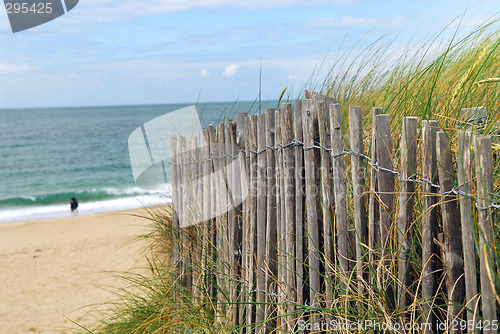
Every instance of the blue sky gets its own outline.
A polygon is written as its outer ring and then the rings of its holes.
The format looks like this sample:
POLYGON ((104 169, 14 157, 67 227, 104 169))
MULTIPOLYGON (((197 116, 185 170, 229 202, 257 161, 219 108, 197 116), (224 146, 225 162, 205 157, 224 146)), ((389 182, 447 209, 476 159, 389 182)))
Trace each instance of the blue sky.
POLYGON ((320 80, 337 54, 349 49, 354 49, 383 37, 389 40, 395 38, 392 48, 403 48, 411 43, 423 43, 468 8, 461 25, 465 33, 494 16, 498 18, 499 0, 483 0, 472 2, 461 0, 329 0, 257 0, 251 1, 205 0, 81 0, 79 5, 62 17, 41 26, 12 35, 5 10, 0 10, 0 108, 23 107, 147 104, 203 101, 208 102, 244 100, 253 100, 258 96, 260 70, 262 66, 262 98, 277 99, 284 88, 289 87, 292 97, 296 96, 315 70, 321 68, 316 80, 320 80))

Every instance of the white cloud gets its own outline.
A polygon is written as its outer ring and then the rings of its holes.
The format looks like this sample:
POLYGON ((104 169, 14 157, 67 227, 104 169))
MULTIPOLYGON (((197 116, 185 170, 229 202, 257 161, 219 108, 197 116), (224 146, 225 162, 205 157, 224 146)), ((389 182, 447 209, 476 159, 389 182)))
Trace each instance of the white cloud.
POLYGON ((98 13, 101 18, 112 17, 127 17, 153 14, 164 14, 195 9, 212 8, 228 7, 240 9, 258 9, 281 8, 293 6, 337 5, 352 5, 360 2, 362 0, 264 0, 244 1, 222 0, 174 0, 170 1, 160 0, 89 0, 80 3, 80 8, 86 8, 98 13))
POLYGON ((206 78, 210 76, 211 75, 209 71, 205 69, 202 69, 200 73, 200 75, 202 78, 206 78))
POLYGON ((410 19, 400 16, 396 16, 391 18, 373 17, 334 17, 320 18, 309 20, 305 23, 311 26, 326 27, 342 27, 365 26, 373 26, 377 25, 390 26, 398 26, 409 23, 410 19))
POLYGON ((341 17, 343 18, 335 17, 329 17, 325 18, 320 18, 312 20, 307 21, 307 25, 325 27, 340 26, 354 26, 373 25, 379 22, 379 18, 361 17, 341 17))
POLYGON ((226 66, 224 70, 223 75, 227 77, 231 77, 234 75, 235 75, 239 68, 239 65, 237 64, 232 64, 227 66, 226 66))
POLYGON ((288 76, 288 80, 292 82, 296 81, 297 77, 297 75, 295 74, 291 74, 288 76))
POLYGON ((31 68, 30 67, 27 63, 17 64, 10 64, 0 63, 0 73, 13 73, 22 72, 27 70, 31 68))

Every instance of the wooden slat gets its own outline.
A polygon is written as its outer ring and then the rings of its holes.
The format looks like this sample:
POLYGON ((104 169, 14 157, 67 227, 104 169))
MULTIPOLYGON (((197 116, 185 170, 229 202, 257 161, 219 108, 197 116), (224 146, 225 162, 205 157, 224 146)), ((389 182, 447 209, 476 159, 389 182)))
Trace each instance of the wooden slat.
POLYGON ((459 196, 460 200, 460 211, 462 234, 462 238, 466 293, 466 306, 469 311, 466 315, 468 320, 478 321, 478 315, 476 311, 478 302, 477 278, 476 261, 475 240, 477 240, 476 228, 473 215, 473 204, 471 199, 466 196, 472 195, 472 176, 471 153, 471 131, 457 131, 458 153, 457 166, 458 164, 458 179, 459 189, 463 195, 459 196))
MULTIPOLYGON (((178 166, 179 160, 177 152, 178 141, 178 137, 171 137, 169 142, 170 148, 170 168, 172 195, 173 210, 172 221, 173 226, 174 230, 179 224, 179 219, 178 215, 177 208, 181 200, 178 186, 179 176, 178 171, 179 167, 178 166)), ((177 261, 175 258, 176 256, 176 245, 171 246, 173 250, 172 261, 172 265, 175 266, 177 261)), ((175 241, 175 237, 173 240, 175 241)))
POLYGON ((240 233, 241 229, 239 216, 240 212, 239 202, 241 197, 241 185, 239 177, 240 171, 238 168, 238 161, 233 157, 237 156, 236 145, 236 124, 228 119, 225 125, 225 144, 227 156, 226 161, 228 188, 230 198, 229 203, 230 205, 228 213, 228 232, 229 266, 230 264, 229 273, 230 277, 229 288, 229 298, 231 305, 229 306, 230 312, 229 317, 233 325, 238 325, 239 319, 239 306, 237 302, 239 294, 239 285, 237 281, 240 269, 240 233))
MULTIPOLYGON (((216 235, 216 219, 215 214, 217 206, 216 201, 216 188, 214 176, 214 162, 212 158, 208 161, 208 175, 210 176, 208 181, 210 190, 210 214, 211 218, 208 222, 209 229, 208 227, 209 234, 208 238, 210 245, 210 257, 209 262, 210 266, 209 283, 210 288, 209 293, 213 305, 216 305, 217 293, 217 280, 215 270, 216 272, 217 255, 218 257, 216 246, 217 242, 216 235)), ((215 128, 211 125, 209 125, 206 130, 207 135, 206 135, 209 153, 210 158, 216 154, 215 149, 216 133, 215 128)))
MULTIPOLYGON (((224 247, 227 254, 226 279, 225 286, 227 291, 226 292, 228 303, 231 303, 235 295, 235 282, 231 280, 231 279, 236 277, 235 268, 236 263, 233 254, 235 250, 234 247, 233 238, 235 231, 234 220, 235 222, 235 213, 233 203, 231 203, 232 195, 231 188, 233 172, 231 166, 231 159, 230 155, 232 151, 231 137, 233 136, 231 120, 226 119, 224 123, 224 152, 225 158, 220 161, 224 164, 224 166, 226 173, 226 183, 228 191, 228 205, 226 216, 226 227, 224 247)), ((234 304, 229 304, 227 307, 227 319, 232 325, 236 320, 237 306, 234 304)))
MULTIPOLYGON (((496 271, 495 243, 492 213, 490 208, 493 189, 493 169, 492 146, 490 137, 479 136, 475 138, 475 148, 477 185, 479 201, 478 200, 479 242, 480 275, 481 291, 481 301, 483 320, 483 327, 486 322, 493 324, 498 321, 497 315, 496 298, 497 294, 492 279, 494 279, 496 271)), ((486 329, 483 328, 483 333, 497 333, 496 326, 490 326, 486 329)))
MULTIPOLYGON (((450 144, 447 134, 440 130, 437 134, 437 141, 436 145, 438 164, 440 191, 442 195, 440 202, 441 208, 443 226, 446 276, 446 284, 448 300, 448 320, 450 324, 454 321, 459 321, 463 319, 463 312, 462 312, 465 296, 465 289, 461 235, 461 230, 457 204, 457 198, 455 194, 449 192, 453 189, 453 185, 455 173, 453 168, 452 161, 450 144)), ((459 333, 461 328, 452 328, 448 331, 454 333, 459 333)))
POLYGON ((216 129, 217 155, 214 163, 216 166, 215 170, 216 170, 221 174, 216 183, 217 203, 218 213, 220 214, 217 218, 216 226, 217 230, 218 273, 217 274, 218 298, 218 311, 220 321, 225 321, 226 315, 226 307, 227 299, 225 295, 227 288, 228 263, 229 257, 228 251, 227 216, 226 209, 228 198, 227 199, 226 182, 226 172, 225 159, 221 158, 225 155, 225 130, 224 123, 219 123, 216 129))
POLYGON ((179 157, 177 152, 178 148, 178 137, 171 137, 169 142, 170 146, 170 174, 171 178, 170 182, 172 189, 172 195, 173 214, 172 218, 174 227, 179 225, 179 218, 178 213, 176 209, 179 204, 180 206, 180 199, 181 201, 178 184, 180 176, 178 172, 179 168, 178 164, 179 162, 179 157))
MULTIPOLYGON (((336 260, 335 261, 334 224, 333 209, 334 203, 334 190, 332 170, 332 163, 331 152, 324 150, 320 150, 321 162, 321 167, 320 171, 321 183, 321 197, 320 197, 322 212, 323 249, 322 251, 326 277, 325 284, 325 301, 326 307, 331 307, 333 300, 333 294, 335 275, 334 271, 336 260)), ((330 119, 329 104, 325 102, 319 102, 318 106, 319 142, 325 147, 331 147, 330 128, 330 119)))
POLYGON ((191 199, 191 189, 189 183, 190 172, 189 159, 189 139, 186 136, 180 137, 180 144, 179 151, 181 162, 180 168, 181 170, 182 200, 182 204, 180 208, 181 219, 180 234, 180 251, 182 263, 181 275, 182 279, 182 287, 188 292, 192 292, 191 265, 191 261, 189 253, 190 252, 189 245, 190 241, 188 235, 184 226, 189 219, 189 214, 191 199))
MULTIPOLYGON (((257 154, 250 152, 257 150, 257 115, 252 115, 249 120, 248 147, 250 158, 250 180, 249 197, 250 201, 249 206, 250 210, 249 211, 247 245, 248 258, 247 262, 248 266, 247 270, 248 298, 248 302, 255 302, 255 293, 253 291, 255 287, 256 255, 256 226, 257 222, 256 218, 257 214, 257 191, 256 187, 257 173, 257 154)), ((247 304, 247 310, 246 320, 247 326, 255 325, 255 304, 247 304)))
MULTIPOLYGON (((413 217, 415 198, 415 183, 411 181, 400 181, 398 229, 398 247, 399 251, 398 266, 398 280, 400 285, 398 290, 399 304, 399 308, 403 310, 407 308, 411 302, 411 295, 408 290, 410 286, 410 275, 411 267, 408 262, 413 248, 413 217)), ((403 120, 400 144, 401 158, 400 177, 404 180, 409 178, 414 179, 417 171, 417 123, 418 119, 415 117, 405 117, 403 120)), ((404 312, 403 321, 409 321, 408 313, 404 312)))
POLYGON ((343 291, 340 291, 341 294, 348 294, 348 288, 346 283, 348 278, 349 266, 348 241, 347 214, 346 194, 345 185, 344 158, 342 154, 343 149, 343 145, 341 127, 341 112, 339 104, 330 104, 329 108, 330 112, 330 128, 333 162, 333 179, 335 195, 335 217, 337 248, 337 256, 339 267, 339 272, 341 283, 341 287, 343 291))
MULTIPOLYGON (((202 246, 202 270, 204 277, 204 282, 203 289, 205 298, 210 298, 213 287, 214 289, 212 268, 213 262, 213 246, 211 236, 212 232, 211 219, 212 209, 211 211, 212 200, 211 177, 213 172, 211 167, 210 154, 210 141, 211 143, 209 129, 203 130, 200 138, 203 138, 201 150, 201 154, 202 166, 201 166, 203 182, 203 216, 205 220, 202 224, 203 231, 202 246)), ((206 312, 210 312, 210 303, 205 303, 205 308, 206 312)))
MULTIPOLYGON (((386 302, 392 309, 394 306, 394 291, 390 276, 390 265, 394 243, 394 231, 392 223, 393 214, 394 192, 394 174, 389 171, 380 169, 378 172, 378 194, 380 201, 380 210, 379 214, 380 228, 381 256, 381 261, 380 266, 383 266, 381 271, 380 278, 382 286, 385 291, 386 302)), ((392 146, 392 140, 390 132, 390 115, 387 114, 377 115, 376 128, 376 155, 379 166, 386 169, 393 170, 392 146)))
MULTIPOLYGON (((257 236, 256 259, 256 287, 260 291, 256 293, 256 301, 261 304, 265 302, 265 294, 261 292, 266 290, 265 281, 264 257, 266 248, 266 230, 267 208, 267 184, 267 175, 266 171, 267 161, 267 155, 264 153, 259 153, 257 156, 257 178, 256 182, 257 190, 257 227, 256 232, 257 236)), ((257 116, 257 152, 263 152, 266 148, 266 114, 262 113, 257 116)), ((264 305, 256 305, 256 322, 259 323, 264 321, 264 305)))
POLYGON ((275 114, 275 121, 278 126, 276 126, 275 140, 276 144, 275 146, 280 148, 276 152, 276 166, 275 170, 276 176, 276 203, 277 217, 276 221, 277 235, 277 289, 279 293, 277 315, 279 317, 277 321, 277 328, 285 330, 286 328, 286 319, 282 318, 286 311, 284 304, 286 291, 285 286, 285 237, 284 230, 285 226, 284 222, 285 212, 284 194, 283 187, 284 182, 283 177, 283 149, 279 146, 283 144, 280 122, 281 116, 280 112, 276 109, 275 114))
MULTIPOLYGON (((186 208, 186 223, 189 224, 195 223, 193 219, 197 208, 196 197, 196 190, 194 181, 195 171, 196 170, 194 161, 196 160, 196 156, 194 156, 194 143, 196 139, 188 135, 186 138, 186 163, 185 167, 186 171, 186 182, 188 190, 188 197, 185 199, 186 203, 185 210, 186 208)), ((196 259, 195 257, 196 251, 194 239, 195 238, 194 227, 190 225, 184 228, 187 237, 186 268, 186 275, 187 283, 190 287, 194 299, 197 295, 195 264, 196 259)))
MULTIPOLYGON (((378 176, 377 171, 373 168, 370 169, 370 190, 368 224, 368 243, 370 251, 370 262, 375 267, 378 260, 376 249, 377 251, 380 246, 379 241, 380 234, 379 227, 379 210, 378 187, 378 176)), ((377 138, 376 129, 377 116, 381 114, 382 110, 379 108, 373 108, 372 115, 372 126, 371 149, 371 155, 372 163, 377 162, 376 142, 377 138)))
MULTIPOLYGON (((266 233, 265 266, 267 266, 265 287, 267 291, 277 291, 276 283, 277 275, 277 255, 276 251, 277 243, 276 216, 276 181, 275 166, 276 162, 275 155, 275 151, 271 148, 275 146, 275 108, 266 108, 266 143, 267 147, 266 152, 268 165, 267 170, 266 197, 267 195, 267 226, 266 233)), ((277 298, 270 293, 266 299, 267 304, 265 310, 265 319, 267 320, 265 332, 270 334, 276 326, 276 320, 274 318, 276 314, 276 307, 271 304, 277 302, 277 298)))
MULTIPOLYGON (((295 187, 294 172, 295 164, 294 149, 291 145, 283 148, 283 192, 285 204, 285 214, 284 221, 286 260, 285 268, 286 274, 286 296, 287 300, 296 300, 295 273, 295 251, 294 249, 296 237, 295 232, 295 187)), ((287 145, 292 142, 293 136, 292 113, 292 108, 291 104, 283 103, 280 109, 280 117, 281 137, 283 144, 287 145)), ((295 325, 295 316, 292 316, 296 309, 292 304, 288 304, 287 312, 291 315, 287 317, 287 326, 290 331, 294 331, 295 325)))
MULTIPOLYGON (((295 152, 295 213, 296 217, 295 222, 296 239, 295 250, 296 259, 295 264, 297 295, 297 301, 300 305, 304 303, 304 297, 307 292, 307 287, 304 287, 304 283, 306 271, 304 266, 306 257, 303 252, 307 249, 307 239, 304 234, 305 230, 305 222, 304 218, 305 214, 305 181, 304 152, 302 146, 297 146, 294 148, 295 152)), ((295 137, 297 141, 302 142, 303 140, 303 135, 302 116, 303 112, 302 107, 302 101, 296 101, 294 107, 294 125, 295 137)), ((303 330, 298 332, 302 334, 303 330)))
MULTIPOLYGON (((358 292, 360 296, 364 296, 364 282, 368 282, 368 271, 366 267, 368 260, 365 256, 367 250, 364 245, 368 245, 368 219, 366 211, 365 174, 366 162, 364 158, 355 155, 351 155, 351 169, 353 185, 354 209, 354 215, 356 238, 355 244, 356 256, 356 267, 357 279, 359 280, 358 287, 358 292)), ((351 144, 351 150, 356 153, 364 154, 363 137, 363 117, 361 107, 353 106, 349 108, 349 117, 351 144)))
MULTIPOLYGON (((279 161, 278 166, 280 179, 279 184, 280 189, 279 194, 279 206, 278 210, 280 210, 278 223, 279 231, 278 237, 280 244, 280 250, 281 254, 280 258, 282 262, 281 265, 281 271, 279 279, 281 297, 283 298, 282 302, 286 302, 287 286, 287 280, 286 245, 286 212, 285 191, 284 187, 285 183, 284 177, 284 151, 281 145, 279 151, 278 149, 279 161)), ((283 130, 281 126, 277 132, 278 143, 282 145, 285 144, 283 140, 283 130)), ((288 326, 286 317, 281 318, 282 330, 288 331, 288 326)), ((278 109, 276 112, 276 124, 281 124, 282 116, 278 109)), ((287 308, 285 304, 281 306, 281 315, 285 315, 287 308)))
POLYGON ((191 239, 192 277, 193 293, 193 299, 196 304, 200 305, 202 301, 202 286, 201 255, 202 257, 200 224, 202 221, 202 205, 203 201, 202 197, 202 189, 199 177, 200 173, 200 157, 199 152, 198 137, 192 137, 191 140, 190 150, 191 168, 191 183, 193 191, 193 198, 191 212, 192 226, 189 227, 191 239))
POLYGON ((233 123, 233 130, 236 135, 232 138, 235 140, 232 146, 233 166, 234 171, 233 177, 234 187, 239 189, 233 191, 233 196, 237 204, 235 208, 235 240, 233 241, 235 254, 234 255, 237 267, 235 279, 237 283, 237 295, 234 301, 238 303, 237 307, 239 312, 236 315, 236 324, 241 326, 241 307, 242 295, 244 288, 242 277, 242 268, 243 220, 243 202, 247 196, 248 192, 245 172, 245 160, 239 150, 236 136, 238 132, 237 123, 233 123))
MULTIPOLYGON (((437 320, 434 299, 433 299, 437 292, 438 264, 438 252, 436 243, 438 231, 436 207, 437 199, 437 189, 425 181, 422 186, 422 264, 422 298, 426 301, 422 308, 422 322, 432 324, 431 328, 424 327, 424 333, 437 333, 437 329, 435 325, 437 320)), ((422 121, 422 178, 436 184, 437 180, 436 136, 438 126, 437 121, 422 121)))
POLYGON ((313 149, 314 139, 318 134, 318 130, 317 111, 314 110, 315 106, 312 100, 305 99, 302 103, 302 113, 304 144, 305 176, 307 219, 308 247, 309 283, 309 289, 310 305, 317 306, 319 301, 318 293, 321 293, 320 261, 318 251, 320 248, 319 230, 320 216, 320 205, 318 196, 313 196, 318 192, 319 186, 319 172, 320 160, 318 149, 313 149))
POLYGON ((246 146, 245 143, 246 145, 245 138, 246 140, 245 126, 247 117, 247 113, 237 113, 236 130, 236 145, 242 150, 244 150, 246 146))
MULTIPOLYGON (((179 142, 179 138, 175 137, 171 137, 170 140, 171 170, 171 177, 173 209, 173 216, 172 225, 173 239, 171 264, 174 271, 173 275, 177 280, 177 282, 181 280, 180 254, 179 235, 178 233, 179 229, 179 210, 182 200, 182 192, 179 184, 181 179, 180 168, 179 164, 181 161, 180 156, 178 152, 180 143, 179 142)), ((177 284, 176 289, 180 288, 177 284)))
MULTIPOLYGON (((245 284, 242 288, 240 300, 242 304, 240 308, 240 325, 243 326, 246 324, 246 320, 248 296, 248 289, 245 287, 248 283, 248 263, 249 259, 248 244, 248 237, 250 213, 250 176, 249 159, 247 156, 246 150, 248 150, 249 124, 249 117, 238 115, 237 136, 238 145, 241 150, 240 155, 240 163, 245 169, 244 173, 245 173, 243 180, 246 181, 246 196, 243 200, 242 211, 242 220, 241 225, 242 231, 241 260, 241 280, 245 282, 245 284)), ((242 333, 246 333, 246 327, 243 327, 242 333)), ((242 181, 242 187, 244 185, 242 181)))

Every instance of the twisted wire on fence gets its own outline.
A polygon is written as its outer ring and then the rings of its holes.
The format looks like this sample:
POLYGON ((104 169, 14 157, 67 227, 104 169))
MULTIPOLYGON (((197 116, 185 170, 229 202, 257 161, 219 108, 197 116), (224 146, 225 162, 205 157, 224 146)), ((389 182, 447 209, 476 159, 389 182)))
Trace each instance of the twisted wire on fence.
MULTIPOLYGON (((377 172, 381 171, 393 174, 401 183, 408 182, 419 184, 426 184, 437 191, 434 195, 464 197, 473 200, 478 211, 484 211, 490 209, 500 209, 500 204, 494 200, 490 200, 489 206, 481 206, 479 201, 483 199, 460 190, 460 186, 454 182, 451 190, 444 192, 441 191, 441 186, 424 177, 419 173, 415 173, 407 177, 403 177, 400 171, 380 166, 379 162, 362 153, 353 151, 344 147, 338 152, 334 152, 333 148, 324 145, 318 141, 318 137, 316 137, 313 146, 306 146, 305 143, 294 138, 286 144, 278 143, 275 146, 265 145, 265 148, 259 150, 249 149, 245 150, 241 149, 236 150, 236 154, 227 153, 220 155, 215 155, 211 153, 209 157, 204 159, 194 159, 179 163, 170 163, 174 166, 189 165, 194 165, 211 161, 218 161, 230 158, 233 160, 242 158, 247 159, 254 155, 259 155, 264 154, 270 150, 275 151, 286 149, 292 147, 301 147, 303 151, 307 151, 315 149, 325 151, 334 159, 342 157, 346 155, 353 156, 366 161, 368 166, 377 172)), ((292 305, 297 308, 296 312, 311 311, 322 316, 326 314, 306 300, 300 303, 290 299, 286 292, 279 289, 276 291, 262 289, 261 287, 257 288, 248 281, 223 275, 223 277, 217 272, 211 271, 208 273, 216 276, 218 280, 229 282, 234 282, 244 288, 245 293, 251 294, 262 294, 267 300, 267 297, 275 297, 281 299, 279 305, 292 305)), ((186 264, 188 268, 194 269, 192 264, 186 264)))
MULTIPOLYGON (((217 272, 211 271, 207 273, 209 274, 216 275, 218 279, 231 281, 240 284, 247 289, 253 289, 246 292, 247 294, 260 293, 267 297, 281 297, 285 298, 286 296, 284 293, 276 291, 269 291, 262 289, 257 288, 253 288, 249 285, 247 281, 243 281, 243 280, 230 277, 221 277, 217 272)), ((294 305, 301 308, 307 309, 311 307, 306 301, 303 305, 295 301, 286 299, 279 303, 282 304, 287 304, 294 305)), ((192 267, 192 263, 191 265, 185 263, 184 259, 179 259, 175 264, 181 264, 186 265, 187 268, 192 267)), ((320 314, 325 314, 319 310, 316 311, 320 314)))
MULTIPOLYGON (((314 145, 306 147, 304 143, 294 138, 292 141, 286 144, 279 144, 276 146, 272 146, 266 145, 266 148, 259 150, 247 149, 249 150, 240 149, 239 152, 245 154, 245 158, 250 158, 250 153, 258 155, 265 153, 268 149, 276 151, 284 148, 302 146, 304 151, 315 149, 320 149, 331 153, 331 157, 334 159, 345 155, 352 155, 367 160, 369 166, 378 172, 381 171, 389 172, 397 176, 400 182, 409 182, 421 184, 425 183, 436 189, 440 190, 441 186, 424 177, 420 174, 416 173, 407 178, 402 178, 400 172, 398 171, 379 166, 378 161, 372 164, 372 158, 362 153, 352 151, 343 147, 342 151, 338 153, 334 153, 332 148, 325 146, 319 142, 315 142, 314 145), (421 179, 416 179, 417 176, 421 179)), ((454 184, 451 190, 447 192, 439 192, 439 195, 444 196, 452 195, 461 196, 474 200, 477 210, 482 211, 486 210, 490 208, 496 209, 500 209, 500 204, 499 204, 492 200, 490 206, 480 206, 478 201, 482 198, 467 193, 459 189, 457 189, 458 185, 454 184)), ((209 161, 220 160, 228 158, 236 159, 240 157, 239 153, 234 155, 231 154, 227 153, 219 156, 210 155, 209 158, 198 160, 193 160, 188 162, 176 163, 169 163, 174 166, 185 165, 193 165, 209 161)))

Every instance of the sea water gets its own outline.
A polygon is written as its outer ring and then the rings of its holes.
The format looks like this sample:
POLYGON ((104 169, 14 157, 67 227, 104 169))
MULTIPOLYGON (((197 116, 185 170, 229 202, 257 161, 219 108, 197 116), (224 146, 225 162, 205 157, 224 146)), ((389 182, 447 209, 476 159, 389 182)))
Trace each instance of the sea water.
MULTIPOLYGON (((144 123, 169 112, 195 104, 180 104, 133 106, 56 108, 24 109, 0 109, 0 223, 70 216, 70 197, 76 197, 79 202, 79 214, 87 214, 122 210, 169 203, 169 191, 157 192, 144 190, 136 186, 131 170, 128 149, 128 136, 144 123)), ((267 107, 276 107, 277 101, 267 101, 260 104, 256 102, 217 103, 197 104, 197 109, 203 129, 209 124, 216 124, 228 118, 235 119, 238 112, 257 113, 267 107)))

